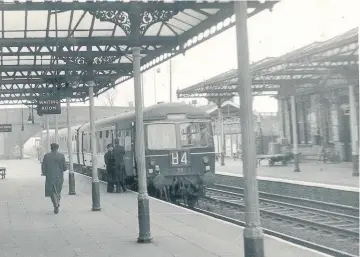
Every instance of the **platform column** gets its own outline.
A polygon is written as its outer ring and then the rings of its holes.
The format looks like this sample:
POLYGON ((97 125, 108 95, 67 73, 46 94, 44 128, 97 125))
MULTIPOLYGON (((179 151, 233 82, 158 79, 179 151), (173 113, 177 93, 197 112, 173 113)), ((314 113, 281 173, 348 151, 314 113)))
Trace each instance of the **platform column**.
POLYGON ((58 119, 57 115, 54 115, 55 123, 55 143, 58 144, 58 119))
POLYGON ((73 165, 73 157, 72 138, 71 124, 70 113, 70 99, 68 96, 66 100, 67 112, 67 139, 68 137, 67 143, 69 158, 69 195, 74 195, 76 194, 75 187, 75 181, 73 165))
POLYGON ((300 172, 299 164, 299 160, 298 141, 298 132, 296 107, 296 103, 295 96, 291 96, 291 117, 292 127, 293 145, 294 163, 294 172, 300 172))
POLYGON ((252 108, 252 96, 251 79, 249 59, 247 24, 247 1, 235 1, 234 5, 234 9, 236 20, 236 25, 238 65, 238 80, 239 86, 241 121, 242 142, 243 154, 244 198, 245 204, 245 219, 246 225, 243 233, 244 239, 244 256, 249 257, 264 257, 264 237, 263 230, 261 226, 259 205, 256 163, 256 151, 254 125, 254 116, 252 108))
POLYGON ((49 124, 49 116, 46 115, 45 118, 46 135, 46 142, 45 151, 46 153, 50 152, 50 139, 49 124))
POLYGON ((349 97, 350 113, 351 133, 352 158, 353 168, 353 176, 359 176, 359 153, 358 128, 357 111, 356 109, 357 107, 355 95, 355 86, 353 85, 349 85, 349 97))
POLYGON ((151 241, 152 239, 150 228, 150 219, 149 202, 149 198, 147 190, 147 179, 146 175, 145 154, 144 134, 143 115, 143 108, 142 104, 143 94, 141 84, 141 78, 140 61, 141 57, 140 52, 141 48, 136 46, 137 47, 132 47, 133 61, 134 83, 134 91, 136 122, 136 143, 135 147, 138 177, 138 208, 139 228, 139 232, 138 243, 146 243, 151 241))
POLYGON ((89 102, 90 124, 90 132, 91 148, 91 152, 92 174, 92 210, 95 211, 99 211, 101 210, 100 203, 100 182, 98 177, 98 173, 96 159, 95 154, 96 156, 96 147, 95 126, 94 105, 94 84, 93 80, 88 82, 89 92, 89 102))
POLYGON ((291 117, 289 110, 289 103, 288 98, 284 98, 282 104, 283 102, 282 106, 284 111, 284 123, 285 129, 284 127, 285 138, 287 139, 290 144, 291 141, 291 125, 290 127, 291 122, 290 115, 291 117))
POLYGON ((277 100, 278 102, 278 113, 280 121, 280 139, 285 138, 285 134, 284 130, 285 130, 284 118, 284 114, 283 99, 279 99, 277 100))
POLYGON ((221 166, 224 166, 225 164, 225 144, 224 127, 224 121, 222 112, 221 107, 222 104, 220 102, 218 105, 218 117, 220 133, 219 148, 220 152, 221 166))
POLYGON ((43 137, 43 122, 40 121, 40 128, 41 126, 40 135, 40 140, 39 155, 39 161, 42 162, 43 152, 43 144, 44 144, 43 140, 44 142, 43 137))

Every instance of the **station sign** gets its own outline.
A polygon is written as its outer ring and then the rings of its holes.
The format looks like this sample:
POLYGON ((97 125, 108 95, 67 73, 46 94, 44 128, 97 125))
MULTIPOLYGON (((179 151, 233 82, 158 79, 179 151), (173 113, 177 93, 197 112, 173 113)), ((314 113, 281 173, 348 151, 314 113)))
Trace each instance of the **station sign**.
POLYGON ((0 124, 0 132, 12 132, 12 124, 0 124))
POLYGON ((41 116, 44 114, 61 114, 61 103, 60 99, 43 99, 45 100, 40 100, 38 101, 37 110, 38 115, 41 116))

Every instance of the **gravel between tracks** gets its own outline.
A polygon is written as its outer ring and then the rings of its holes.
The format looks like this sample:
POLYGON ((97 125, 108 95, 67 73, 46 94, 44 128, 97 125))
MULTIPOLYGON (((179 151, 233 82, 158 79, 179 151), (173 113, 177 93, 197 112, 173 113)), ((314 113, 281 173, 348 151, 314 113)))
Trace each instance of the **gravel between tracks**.
MULTIPOLYGON (((265 215, 261 215, 261 222, 263 227, 272 230, 291 236, 298 238, 331 248, 346 252, 357 256, 359 251, 359 239, 353 238, 349 238, 338 234, 334 234, 329 231, 320 230, 316 229, 310 229, 307 227, 291 223, 287 221, 277 220, 272 217, 265 215)), ((217 203, 208 201, 209 200, 200 199, 198 208, 207 210, 225 216, 238 220, 243 221, 245 220, 245 215, 241 210, 237 210, 233 207, 229 207, 224 204, 217 203)))

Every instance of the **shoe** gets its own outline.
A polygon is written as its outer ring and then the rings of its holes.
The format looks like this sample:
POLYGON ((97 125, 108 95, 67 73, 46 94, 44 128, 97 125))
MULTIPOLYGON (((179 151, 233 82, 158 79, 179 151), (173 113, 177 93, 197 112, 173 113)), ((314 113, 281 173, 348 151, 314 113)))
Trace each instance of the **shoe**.
POLYGON ((59 213, 59 205, 56 207, 54 207, 54 213, 57 214, 59 213))

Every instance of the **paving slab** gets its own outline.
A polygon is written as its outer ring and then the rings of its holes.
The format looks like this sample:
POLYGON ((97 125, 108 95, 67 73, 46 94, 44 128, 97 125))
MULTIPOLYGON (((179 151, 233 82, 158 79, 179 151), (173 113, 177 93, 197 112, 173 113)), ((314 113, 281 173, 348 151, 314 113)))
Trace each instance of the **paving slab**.
MULTIPOLYGON (((151 219, 151 230, 154 238, 151 244, 138 244, 136 240, 138 235, 137 208, 137 194, 130 192, 123 194, 106 194, 106 184, 101 184, 101 204, 102 210, 98 212, 91 212, 91 180, 81 175, 76 174, 76 188, 77 194, 73 196, 68 195, 68 180, 65 180, 59 214, 54 215, 50 199, 44 197, 44 177, 40 176, 40 164, 34 160, 21 160, 17 161, 3 161, 2 164, 8 168, 8 177, 0 182, 0 214, 2 218, 0 225, 0 256, 48 257, 101 256, 147 257, 151 256, 162 257, 243 257, 243 249, 242 228, 237 226, 154 199, 150 199, 151 219)), ((326 255, 300 247, 266 236, 265 241, 266 256, 287 257, 297 256, 317 257, 326 255)))
MULTIPOLYGON (((293 166, 292 162, 285 166, 276 163, 273 167, 268 166, 267 161, 262 161, 262 164, 257 168, 258 178, 274 178, 308 182, 342 186, 353 187, 359 188, 359 181, 358 177, 352 177, 352 163, 347 162, 339 163, 308 162, 300 163, 301 172, 294 172, 293 166)), ((242 160, 235 160, 226 158, 225 162, 225 166, 221 166, 217 161, 216 166, 216 173, 222 173, 238 175, 242 176, 243 172, 242 160)))

